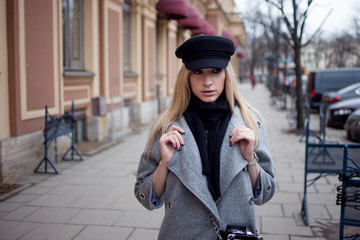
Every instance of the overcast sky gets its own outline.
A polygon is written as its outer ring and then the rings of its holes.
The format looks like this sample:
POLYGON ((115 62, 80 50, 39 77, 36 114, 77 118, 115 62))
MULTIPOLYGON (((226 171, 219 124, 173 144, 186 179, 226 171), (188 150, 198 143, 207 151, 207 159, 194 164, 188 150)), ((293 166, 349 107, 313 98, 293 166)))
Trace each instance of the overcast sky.
MULTIPOLYGON (((360 11, 360 0, 315 0, 312 4, 313 8, 311 14, 310 14, 306 23, 308 28, 309 27, 314 31, 317 29, 330 10, 332 9, 330 16, 324 24, 322 28, 324 31, 324 36, 342 32, 343 30, 347 30, 351 31, 352 20, 360 11)), ((244 13, 247 11, 249 3, 251 3, 251 0, 235 0, 237 5, 237 9, 240 13, 244 13)), ((266 5, 265 0, 260 1, 264 7, 266 5)))

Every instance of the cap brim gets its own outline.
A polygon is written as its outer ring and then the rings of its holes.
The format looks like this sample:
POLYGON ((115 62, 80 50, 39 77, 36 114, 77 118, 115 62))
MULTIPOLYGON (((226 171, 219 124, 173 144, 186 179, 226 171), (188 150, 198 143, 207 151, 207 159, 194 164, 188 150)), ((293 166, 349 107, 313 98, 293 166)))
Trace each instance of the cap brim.
POLYGON ((207 58, 205 59, 198 59, 188 62, 185 63, 185 67, 189 70, 201 69, 206 68, 226 68, 229 62, 229 60, 216 58, 216 59, 207 58))

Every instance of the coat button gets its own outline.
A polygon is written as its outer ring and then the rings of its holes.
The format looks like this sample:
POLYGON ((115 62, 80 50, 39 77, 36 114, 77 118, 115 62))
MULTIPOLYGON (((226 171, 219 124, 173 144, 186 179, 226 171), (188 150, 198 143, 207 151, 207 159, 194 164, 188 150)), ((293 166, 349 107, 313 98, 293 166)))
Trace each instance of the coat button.
POLYGON ((271 186, 267 186, 265 190, 267 192, 269 192, 271 190, 271 186))
POLYGON ((251 196, 249 199, 249 204, 252 205, 254 204, 254 198, 251 196))
POLYGON ((144 193, 140 193, 139 195, 141 199, 145 199, 145 194, 144 193))

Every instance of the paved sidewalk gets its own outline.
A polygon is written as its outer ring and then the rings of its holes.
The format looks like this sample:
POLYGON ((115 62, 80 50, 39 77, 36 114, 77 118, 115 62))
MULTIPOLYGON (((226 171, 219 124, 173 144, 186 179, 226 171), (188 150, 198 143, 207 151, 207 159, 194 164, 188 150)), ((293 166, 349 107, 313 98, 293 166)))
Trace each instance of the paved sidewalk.
MULTIPOLYGON (((141 131, 124 136, 120 143, 91 157, 86 157, 84 162, 68 162, 59 164, 61 174, 55 175, 34 174, 18 179, 24 188, 21 192, 0 202, 0 240, 4 239, 39 240, 43 239, 60 240, 72 239, 76 240, 109 239, 147 240, 156 239, 163 215, 163 210, 149 212, 140 205, 135 198, 133 193, 135 174, 140 156, 146 142, 147 128, 141 131)), ((305 148, 304 143, 299 142, 300 136, 289 132, 288 120, 286 111, 280 111, 275 107, 270 105, 270 99, 269 94, 264 85, 257 85, 255 89, 251 89, 250 83, 239 86, 243 96, 263 114, 274 160, 277 187, 277 191, 274 197, 269 203, 257 208, 257 221, 265 240, 287 240, 324 239, 320 233, 320 223, 339 222, 340 207, 335 205, 336 193, 336 187, 339 183, 336 177, 330 176, 321 179, 309 188, 309 194, 310 226, 305 226, 300 215, 303 188, 304 170, 304 156, 305 148)), ((341 131, 335 131, 328 134, 337 138, 345 138, 345 133, 341 131)))

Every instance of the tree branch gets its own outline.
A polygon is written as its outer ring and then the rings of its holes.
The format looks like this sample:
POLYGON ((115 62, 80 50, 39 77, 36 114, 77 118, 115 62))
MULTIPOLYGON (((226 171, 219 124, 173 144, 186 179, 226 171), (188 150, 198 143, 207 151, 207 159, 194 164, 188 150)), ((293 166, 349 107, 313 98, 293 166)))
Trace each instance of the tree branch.
POLYGON ((322 34, 321 29, 323 25, 326 21, 330 15, 333 10, 332 8, 328 13, 326 17, 323 20, 320 25, 316 30, 310 37, 308 41, 304 44, 301 46, 305 46, 313 42, 319 38, 321 34, 322 34))
POLYGON ((301 25, 300 28, 300 33, 299 37, 300 41, 300 43, 303 35, 303 34, 306 21, 312 1, 313 0, 309 0, 308 3, 308 5, 306 9, 302 15, 300 16, 299 23, 301 25))
POLYGON ((295 36, 296 36, 294 30, 294 29, 291 25, 291 24, 284 11, 283 1, 280 2, 280 6, 279 4, 277 4, 271 0, 264 0, 274 6, 279 10, 280 10, 281 14, 288 29, 292 37, 295 36))

